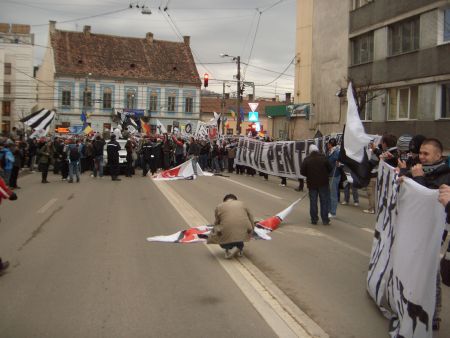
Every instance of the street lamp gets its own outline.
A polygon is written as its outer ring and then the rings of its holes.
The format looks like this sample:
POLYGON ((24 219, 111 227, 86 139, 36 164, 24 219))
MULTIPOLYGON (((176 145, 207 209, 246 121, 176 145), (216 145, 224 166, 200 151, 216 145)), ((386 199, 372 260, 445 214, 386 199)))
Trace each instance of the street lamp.
POLYGON ((241 116, 240 112, 241 100, 241 91, 240 70, 240 56, 232 56, 221 52, 220 57, 231 57, 233 61, 236 61, 237 65, 237 77, 236 75, 237 81, 237 112, 236 110, 237 118, 237 124, 236 128, 237 130, 237 134, 240 135, 241 133, 241 116))

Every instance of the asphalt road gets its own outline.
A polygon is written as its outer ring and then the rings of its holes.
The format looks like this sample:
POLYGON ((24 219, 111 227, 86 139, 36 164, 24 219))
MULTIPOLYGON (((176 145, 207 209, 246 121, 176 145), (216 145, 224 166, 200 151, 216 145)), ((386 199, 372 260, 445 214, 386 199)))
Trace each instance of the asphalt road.
MULTIPOLYGON (((0 279, 0 337, 271 337, 277 336, 204 244, 189 245, 150 243, 144 240, 149 236, 173 233, 187 226, 184 220, 150 179, 136 176, 116 183, 107 178, 94 179, 85 174, 79 184, 62 182, 50 174, 51 184, 43 185, 38 173, 20 178, 19 201, 5 201, 0 207, 0 256, 12 262, 12 267, 0 279)), ((246 256, 300 308, 332 337, 388 337, 388 322, 379 312, 364 289, 372 240, 374 216, 361 213, 367 200, 361 198, 362 206, 339 206, 337 219, 332 220, 332 226, 310 225, 307 198, 292 213, 282 228, 274 233, 272 241, 253 241, 246 246, 246 256)), ((258 176, 252 177, 232 175, 228 177, 202 177, 194 181, 174 181, 166 183, 187 203, 212 222, 214 208, 226 193, 233 193, 246 202, 258 219, 272 216, 283 209, 302 194, 293 190, 295 182, 289 181, 288 187, 279 187, 279 178, 272 178, 267 182, 258 176)), ((437 337, 450 337, 450 291, 444 287, 443 325, 437 337)))

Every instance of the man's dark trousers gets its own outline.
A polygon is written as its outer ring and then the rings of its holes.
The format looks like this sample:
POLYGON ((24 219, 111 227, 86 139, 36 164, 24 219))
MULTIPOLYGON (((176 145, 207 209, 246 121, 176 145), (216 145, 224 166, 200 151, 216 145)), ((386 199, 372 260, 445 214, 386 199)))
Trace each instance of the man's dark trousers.
POLYGON ((328 218, 329 209, 328 200, 330 195, 330 191, 328 185, 315 189, 309 189, 310 205, 310 212, 311 222, 316 224, 319 219, 318 216, 318 197, 320 201, 320 210, 321 218, 323 223, 329 223, 329 216, 328 218))

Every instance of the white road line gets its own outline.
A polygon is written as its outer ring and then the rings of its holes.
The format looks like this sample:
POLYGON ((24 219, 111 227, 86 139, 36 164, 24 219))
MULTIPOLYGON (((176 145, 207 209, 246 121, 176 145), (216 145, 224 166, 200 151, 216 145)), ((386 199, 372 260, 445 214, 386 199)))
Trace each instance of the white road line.
POLYGON ((361 228, 361 230, 374 234, 375 233, 373 229, 365 228, 361 228))
POLYGON ((52 198, 54 199, 51 199, 42 207, 37 211, 37 213, 42 214, 46 212, 57 200, 57 198, 52 198))
MULTIPOLYGON (((219 247, 205 244, 206 248, 211 252, 247 298, 275 333, 278 337, 326 338, 330 337, 319 326, 300 309, 274 284, 258 269, 246 258, 234 260, 225 260, 223 257, 223 251, 219 247)), ((154 183, 189 226, 196 226, 209 223, 204 217, 168 185, 164 182, 158 182, 154 181, 154 183)))
POLYGON ((258 192, 274 198, 282 200, 283 198, 278 196, 264 191, 250 186, 240 182, 223 177, 219 176, 220 177, 225 180, 229 181, 247 188, 258 192))

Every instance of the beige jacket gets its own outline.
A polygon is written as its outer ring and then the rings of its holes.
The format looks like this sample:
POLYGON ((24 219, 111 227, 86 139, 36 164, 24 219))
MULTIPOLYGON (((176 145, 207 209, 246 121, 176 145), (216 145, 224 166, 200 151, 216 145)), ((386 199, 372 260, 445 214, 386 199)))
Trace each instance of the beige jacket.
POLYGON ((243 202, 235 200, 228 200, 218 205, 215 210, 215 221, 214 228, 208 240, 208 244, 222 244, 245 241, 249 241, 253 230, 254 224, 253 216, 243 202))

